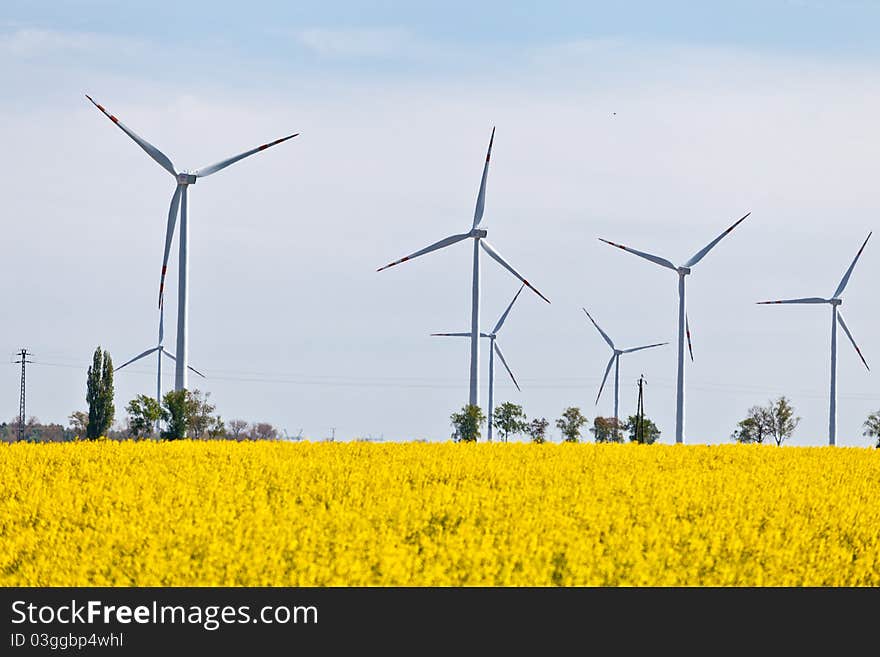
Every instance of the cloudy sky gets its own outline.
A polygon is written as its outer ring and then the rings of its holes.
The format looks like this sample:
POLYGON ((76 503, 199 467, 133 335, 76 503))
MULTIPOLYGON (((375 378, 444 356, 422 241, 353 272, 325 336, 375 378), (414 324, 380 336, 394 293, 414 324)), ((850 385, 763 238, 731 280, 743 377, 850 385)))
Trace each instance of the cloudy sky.
MULTIPOLYGON (((38 361, 28 370, 28 414, 59 423, 84 406, 86 368, 96 344, 108 348, 118 364, 156 343, 157 288, 172 179, 83 98, 87 92, 166 153, 180 169, 194 169, 293 131, 302 136, 201 181, 190 190, 190 361, 210 377, 201 382, 225 419, 263 420, 309 436, 448 439, 450 413, 467 401, 468 342, 428 337, 432 331, 467 331, 470 313, 470 248, 467 242, 378 274, 375 268, 448 235, 468 231, 490 130, 497 126, 484 223, 494 246, 553 302, 523 293, 499 341, 523 388, 520 394, 499 371, 495 398, 521 403, 530 417, 557 418, 565 406, 578 405, 589 415, 612 413, 610 390, 593 405, 609 351, 580 309, 585 305, 621 346, 675 339, 677 315, 676 275, 600 242, 599 236, 683 262, 748 210, 753 214, 696 267, 687 292, 695 361, 687 370, 689 442, 725 442, 749 406, 785 393, 803 418, 793 444, 821 444, 827 440, 830 314, 826 307, 756 307, 758 299, 831 294, 870 229, 878 227, 877 156, 880 103, 880 3, 800 1, 621 3, 406 3, 144 3, 138 10, 102 0, 56 3, 7 0, 0 11, 0 135, 5 153, 0 162, 5 221, 0 344, 8 355, 26 345, 38 361)), ((646 409, 670 443, 674 432, 675 348, 671 345, 621 360, 621 411, 633 412, 639 373, 647 377, 646 409)), ((880 405, 880 388, 841 332, 839 347, 839 443, 865 446, 861 422, 880 405)), ((880 305, 876 303, 880 245, 871 241, 846 291, 842 310, 869 363, 880 365, 880 305)), ((508 273, 484 258, 483 325, 489 329, 519 287, 508 273)), ((135 394, 154 392, 155 363, 150 359, 117 374, 117 415, 135 394)), ((17 415, 19 372, 11 362, 0 382, 0 417, 17 415)), ((166 344, 174 348, 176 244, 170 267, 166 344)), ((483 350, 483 399, 488 354, 483 350)))

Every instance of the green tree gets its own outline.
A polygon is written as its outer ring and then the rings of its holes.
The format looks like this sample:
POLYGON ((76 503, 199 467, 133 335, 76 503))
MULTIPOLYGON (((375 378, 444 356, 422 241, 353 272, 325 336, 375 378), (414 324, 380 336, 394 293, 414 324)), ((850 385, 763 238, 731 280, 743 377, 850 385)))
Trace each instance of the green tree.
POLYGON ((587 423, 587 418, 583 416, 579 408, 575 407, 569 407, 564 410, 562 417, 556 420, 556 425, 562 433, 564 442, 578 442, 580 437, 580 431, 583 425, 587 423))
POLYGON ((216 433, 219 428, 218 423, 223 423, 213 415, 217 407, 209 402, 210 393, 203 393, 199 390, 187 391, 186 399, 187 407, 186 413, 187 421, 187 436, 191 438, 203 438, 208 436, 210 430, 216 433))
POLYGON ((93 355, 93 362, 88 371, 86 400, 89 406, 86 433, 86 438, 95 439, 105 435, 112 424, 114 419, 115 409, 113 402, 114 391, 113 384, 113 367, 110 353, 98 346, 93 355))
POLYGON ((168 440, 184 439, 187 435, 188 415, 189 406, 188 401, 188 391, 184 390, 175 390, 164 394, 161 413, 162 419, 166 424, 166 429, 161 432, 161 438, 168 440))
POLYGON ((869 415, 863 426, 865 429, 863 435, 870 437, 876 438, 878 439, 876 447, 880 449, 880 410, 869 415))
POLYGON ((781 396, 774 402, 770 402, 768 408, 772 419, 771 430, 771 436, 779 447, 786 439, 788 439, 792 436, 801 419, 800 417, 794 415, 794 410, 785 396, 781 396))
POLYGON ((793 409, 786 397, 782 396, 775 401, 771 401, 765 406, 754 406, 749 409, 748 416, 737 424, 737 428, 731 436, 732 440, 742 443, 754 443, 761 444, 766 440, 772 438, 778 446, 792 436, 800 421, 800 417, 796 417, 793 409))
POLYGON ((595 442, 599 443, 608 442, 614 442, 619 443, 623 442, 623 437, 621 433, 618 421, 612 417, 595 417, 593 426, 590 430, 594 437, 595 442))
POLYGON ((546 432, 549 426, 549 421, 542 417, 539 419, 537 418, 525 425, 523 430, 528 434, 533 443, 542 444, 546 442, 546 432))
POLYGON ((639 417, 636 415, 631 415, 623 424, 622 429, 628 433, 628 437, 631 442, 646 444, 653 444, 659 439, 661 432, 652 420, 646 417, 641 417, 641 427, 639 424, 639 417))
POLYGON ((136 437, 152 437, 156 423, 162 418, 162 409, 160 405, 156 400, 149 396, 141 394, 129 402, 126 408, 128 415, 129 429, 132 435, 136 437))
POLYGON ((521 406, 511 402, 504 402, 493 410, 492 426, 498 430, 502 437, 502 442, 507 442, 510 434, 515 434, 523 432, 525 427, 526 416, 521 406))
POLYGON ((453 438, 454 442, 476 442, 481 436, 480 427, 484 424, 486 419, 481 408, 475 405, 465 405, 459 413, 453 413, 450 417, 451 423, 454 429, 453 438))

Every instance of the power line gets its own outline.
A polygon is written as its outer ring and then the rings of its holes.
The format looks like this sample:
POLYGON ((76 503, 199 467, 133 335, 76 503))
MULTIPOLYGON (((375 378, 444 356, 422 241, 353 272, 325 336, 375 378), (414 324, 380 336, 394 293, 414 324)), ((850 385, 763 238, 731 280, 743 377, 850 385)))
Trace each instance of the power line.
POLYGON ((28 356, 33 356, 33 354, 28 352, 26 348, 22 348, 18 353, 19 360, 15 360, 14 363, 21 364, 20 404, 19 411, 18 434, 18 441, 24 440, 25 419, 26 405, 25 407, 26 395, 26 364, 35 362, 28 359, 28 356))

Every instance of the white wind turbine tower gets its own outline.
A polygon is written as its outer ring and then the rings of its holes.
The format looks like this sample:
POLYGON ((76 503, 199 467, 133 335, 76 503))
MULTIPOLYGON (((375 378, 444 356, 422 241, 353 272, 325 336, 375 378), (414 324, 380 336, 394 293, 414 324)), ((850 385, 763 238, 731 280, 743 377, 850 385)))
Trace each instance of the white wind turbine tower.
POLYGON ((597 405, 612 366, 613 364, 615 368, 614 383, 614 410, 615 428, 618 427, 619 419, 619 362, 621 354, 627 354, 668 344, 668 342, 651 344, 627 349, 618 349, 614 344, 610 337, 606 334, 585 308, 583 309, 587 316, 612 350, 612 355, 607 365, 596 399, 597 405))
POLYGON ((684 443, 685 394, 684 383, 685 374, 684 367, 684 346, 686 335, 692 361, 693 357, 690 342, 690 333, 686 313, 685 290, 685 277, 691 273, 691 268, 701 261, 712 248, 750 215, 750 211, 687 261, 684 265, 678 266, 666 259, 599 238, 603 242, 637 255, 663 267, 673 270, 678 274, 679 280, 678 284, 679 302, 678 336, 677 371, 676 424, 676 443, 684 443))
POLYGON ((469 334, 471 341, 469 405, 479 405, 478 383, 479 379, 480 261, 480 248, 548 303, 551 303, 509 264, 502 257, 485 239, 487 230, 479 228, 484 213, 486 184, 495 130, 493 127, 478 194, 472 226, 469 232, 450 236, 378 269, 380 271, 423 255, 446 247, 469 238, 473 238, 473 263, 471 329, 469 334))
MULTIPOLYGON (((157 351, 157 380, 156 399, 157 403, 161 405, 162 399, 162 387, 161 383, 162 367, 162 357, 163 355, 176 362, 175 355, 164 348, 164 311, 160 309, 158 341, 157 345, 145 351, 119 366, 114 368, 114 372, 120 370, 128 365, 137 361, 157 351)), ((189 370, 201 377, 206 378, 203 374, 191 366, 187 366, 189 370)))
MULTIPOLYGON (((518 391, 521 390, 497 343, 497 334, 503 325, 509 313, 525 285, 522 285, 490 333, 480 333, 480 337, 490 340, 489 354, 488 387, 488 427, 487 440, 492 442, 492 422, 494 406, 494 357, 496 353, 518 391)), ((459 337, 471 337, 469 331, 459 333, 438 333, 430 334, 434 336, 459 337)))
POLYGON ((870 232, 838 285, 831 298, 812 297, 771 301, 757 302, 761 304, 829 304, 831 308, 831 364, 830 387, 829 430, 829 445, 836 445, 836 437, 837 411, 836 407, 837 397, 836 375, 837 365, 837 325, 840 324, 866 368, 870 369, 841 314, 838 307, 843 303, 840 297, 846 287, 856 264, 860 257, 872 233, 870 232))
POLYGON ((154 146, 136 134, 89 96, 85 95, 93 104, 137 144, 155 161, 173 176, 177 183, 171 201, 168 217, 163 262, 160 280, 159 299, 160 309, 163 304, 164 282, 176 222, 179 210, 180 220, 177 333, 176 349, 177 353, 175 376, 175 390, 187 389, 188 351, 188 251, 189 229, 187 211, 187 192, 188 186, 196 183, 197 179, 206 177, 223 169, 247 157, 297 136, 299 133, 290 135, 229 158, 207 167, 193 171, 177 172, 170 159, 154 146))

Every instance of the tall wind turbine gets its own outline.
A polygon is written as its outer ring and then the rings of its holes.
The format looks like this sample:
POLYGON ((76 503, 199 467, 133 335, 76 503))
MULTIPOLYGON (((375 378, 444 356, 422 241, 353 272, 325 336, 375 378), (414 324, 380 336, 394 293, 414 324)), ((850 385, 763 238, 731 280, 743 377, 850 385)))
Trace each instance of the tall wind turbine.
POLYGON ((188 354, 188 252, 189 230, 187 211, 187 192, 188 186, 196 183, 197 179, 206 177, 258 152, 296 137, 298 133, 267 143, 204 168, 191 171, 177 172, 170 159, 154 146, 132 131, 117 118, 86 94, 89 101, 94 105, 147 153, 150 157, 175 178, 176 187, 172 197, 169 211, 159 292, 159 307, 163 306, 164 281, 176 222, 179 210, 180 220, 177 333, 176 350, 178 356, 175 373, 175 390, 187 388, 188 354))
POLYGON ((870 231, 867 237, 838 285, 831 298, 812 297, 782 300, 758 302, 760 304, 829 304, 831 308, 831 364, 830 387, 829 430, 829 445, 836 445, 836 438, 837 411, 836 407, 837 397, 836 375, 837 365, 837 325, 840 324, 866 368, 870 369, 839 310, 842 301, 840 297, 847 285, 855 266, 872 234, 870 231))
MULTIPOLYGON (((509 313, 525 285, 522 285, 490 333, 480 333, 480 337, 490 340, 489 370, 488 375, 489 379, 488 392, 488 430, 487 437, 488 441, 492 442, 492 422, 494 406, 494 357, 496 353, 517 389, 521 390, 496 341, 498 332, 503 325, 509 313)), ((469 331, 459 333, 438 333, 430 334, 434 336, 459 337, 471 337, 469 331)))
POLYGON ((627 349, 618 349, 614 344, 610 337, 606 334, 585 308, 582 308, 602 337, 612 350, 612 355, 607 365, 596 399, 597 405, 612 366, 613 364, 615 368, 614 385, 614 410, 615 428, 618 428, 619 416, 619 362, 621 354, 627 354, 668 344, 668 342, 651 344, 627 349))
POLYGON ((479 227, 484 213, 486 184, 495 131, 493 127, 478 194, 472 226, 469 232, 450 236, 378 269, 380 271, 423 255, 446 247, 469 238, 473 238, 473 263, 471 329, 469 336, 471 340, 469 405, 479 405, 478 385, 479 379, 479 348, 480 276, 480 248, 525 285, 531 289, 549 304, 550 302, 506 261, 502 257, 485 239, 487 231, 479 227))
MULTIPOLYGON (((114 371, 120 370, 128 365, 137 361, 155 352, 157 353, 157 380, 156 399, 157 403, 161 405, 162 399, 162 387, 161 383, 162 367, 162 357, 163 355, 176 362, 177 360, 173 354, 164 348, 164 311, 160 309, 158 340, 157 345, 145 351, 115 368, 114 371)), ((201 377, 205 378, 204 374, 190 366, 187 366, 189 370, 201 377)))
POLYGON ((731 232, 750 215, 750 211, 737 221, 682 265, 677 266, 667 259, 599 238, 601 241, 641 257, 661 266, 675 271, 679 278, 678 286, 679 300, 677 373, 676 424, 676 443, 684 443, 685 394, 684 385, 685 374, 684 367, 684 343, 687 338, 692 361, 693 357, 690 342, 690 333, 686 313, 685 290, 685 277, 691 273, 691 268, 701 261, 710 250, 722 239, 731 232))

